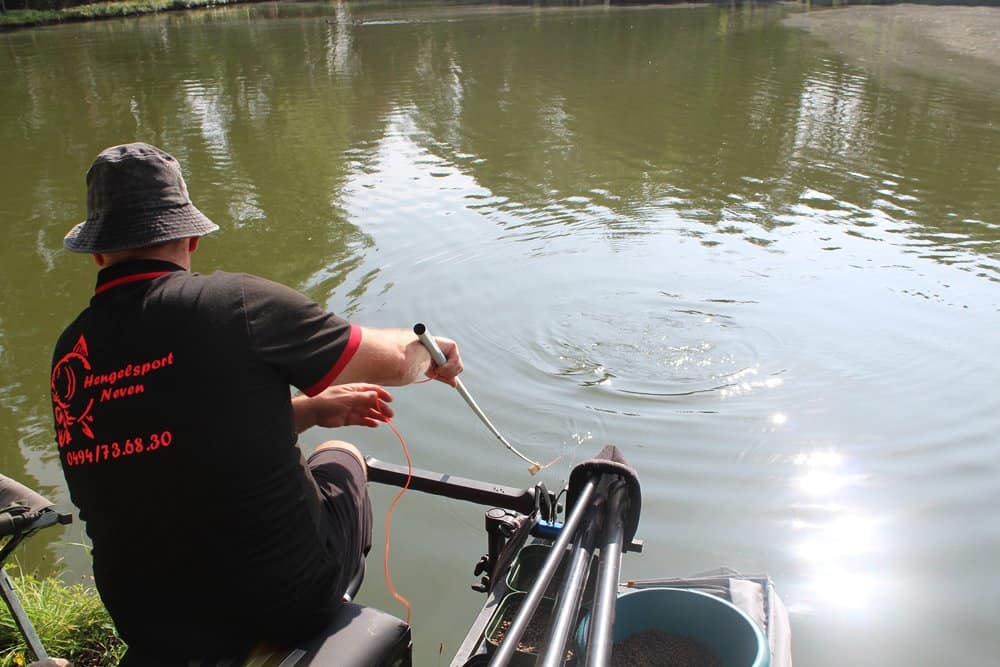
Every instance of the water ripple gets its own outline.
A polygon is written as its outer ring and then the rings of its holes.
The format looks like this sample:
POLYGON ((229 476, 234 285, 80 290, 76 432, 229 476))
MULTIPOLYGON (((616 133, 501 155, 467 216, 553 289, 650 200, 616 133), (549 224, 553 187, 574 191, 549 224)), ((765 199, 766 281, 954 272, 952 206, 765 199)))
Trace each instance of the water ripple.
POLYGON ((567 379, 582 387, 593 387, 612 394, 657 398, 672 398, 708 394, 723 398, 780 384, 779 371, 767 368, 767 358, 774 339, 767 333, 742 324, 738 305, 727 299, 689 301, 672 295, 620 292, 596 297, 593 302, 602 304, 602 310, 578 309, 575 303, 560 303, 539 326, 540 332, 534 343, 535 363, 555 377, 567 379))

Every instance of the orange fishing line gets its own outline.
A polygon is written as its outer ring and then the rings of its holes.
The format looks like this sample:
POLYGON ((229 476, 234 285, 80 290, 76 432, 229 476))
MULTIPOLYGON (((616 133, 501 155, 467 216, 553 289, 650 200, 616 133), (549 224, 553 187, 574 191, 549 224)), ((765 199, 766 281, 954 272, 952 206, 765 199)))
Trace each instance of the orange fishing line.
POLYGON ((384 574, 388 589, 394 598, 404 605, 407 611, 406 622, 410 624, 412 613, 412 607, 408 600, 397 592, 393 585, 389 569, 390 535, 392 514, 397 503, 406 492, 412 480, 412 462, 407 446, 403 437, 390 420, 387 419, 386 423, 395 434, 399 440, 407 462, 407 475, 406 482, 387 508, 385 527, 384 574))

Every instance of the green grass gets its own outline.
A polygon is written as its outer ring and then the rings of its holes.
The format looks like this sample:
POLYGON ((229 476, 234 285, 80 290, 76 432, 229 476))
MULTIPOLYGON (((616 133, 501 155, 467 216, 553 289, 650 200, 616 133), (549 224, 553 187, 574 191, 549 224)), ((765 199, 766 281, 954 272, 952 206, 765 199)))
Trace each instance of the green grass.
POLYGON ((26 27, 45 24, 115 18, 176 10, 231 4, 247 0, 123 0, 115 2, 101 2, 59 9, 44 10, 40 9, 27 9, 9 10, 5 13, 0 13, 0 28, 26 27))
MULTIPOLYGON (((118 636, 110 618, 95 589, 82 583, 67 584, 57 577, 51 576, 39 579, 32 575, 10 570, 9 574, 19 598, 48 653, 52 656, 69 659, 77 667, 111 667, 117 664, 124 654, 126 646, 118 636)), ((35 659, 27 648, 6 605, 0 602, 0 667, 22 666, 35 659)))

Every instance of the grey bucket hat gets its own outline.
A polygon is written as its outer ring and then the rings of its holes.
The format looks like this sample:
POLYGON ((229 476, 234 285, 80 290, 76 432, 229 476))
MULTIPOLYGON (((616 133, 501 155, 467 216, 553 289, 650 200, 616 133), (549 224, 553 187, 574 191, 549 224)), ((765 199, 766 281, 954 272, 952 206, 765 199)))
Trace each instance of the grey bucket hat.
POLYGON ((167 241, 191 237, 199 237, 216 231, 220 228, 192 204, 177 160, 160 149, 146 143, 130 143, 107 148, 97 156, 87 173, 87 219, 71 229, 64 239, 64 246, 74 252, 99 253, 144 247, 167 241))

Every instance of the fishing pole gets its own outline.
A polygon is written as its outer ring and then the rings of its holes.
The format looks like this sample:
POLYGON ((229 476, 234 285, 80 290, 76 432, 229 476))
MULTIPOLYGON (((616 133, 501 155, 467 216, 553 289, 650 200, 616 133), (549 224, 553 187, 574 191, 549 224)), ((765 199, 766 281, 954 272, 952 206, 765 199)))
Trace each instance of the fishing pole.
MULTIPOLYGON (((530 464, 529 473, 533 475, 556 462, 558 458, 545 465, 531 459, 520 452, 505 438, 491 422, 469 393, 460 379, 456 378, 456 389, 469 406, 495 437, 509 450, 526 462, 530 464)), ((414 325, 413 330, 421 342, 427 349, 436 364, 441 365, 446 363, 447 359, 434 339, 427 331, 427 327, 421 322, 414 325)))

